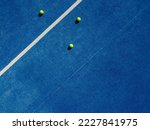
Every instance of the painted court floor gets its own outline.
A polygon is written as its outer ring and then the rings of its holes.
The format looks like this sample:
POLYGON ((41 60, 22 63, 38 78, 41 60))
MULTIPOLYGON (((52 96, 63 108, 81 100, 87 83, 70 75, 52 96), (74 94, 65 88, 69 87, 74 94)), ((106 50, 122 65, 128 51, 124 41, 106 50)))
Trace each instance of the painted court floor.
MULTIPOLYGON (((93 0, 82 0, 82 2, 78 5, 65 17, 32 48, 20 59, 0 77, 0 112, 86 112, 150 112, 150 26, 150 0, 93 0), (75 20, 79 15, 83 20, 76 25, 75 20), (74 43, 74 48, 68 51, 68 44, 74 43)), ((0 70, 2 70, 46 29, 70 7, 77 1, 75 0, 32 0, 28 1, 20 0, 15 0, 11 1, 5 0, 1 0, 0 3, 0 62, 0 70), (40 9, 44 10, 45 14, 39 18, 38 14, 40 9)))

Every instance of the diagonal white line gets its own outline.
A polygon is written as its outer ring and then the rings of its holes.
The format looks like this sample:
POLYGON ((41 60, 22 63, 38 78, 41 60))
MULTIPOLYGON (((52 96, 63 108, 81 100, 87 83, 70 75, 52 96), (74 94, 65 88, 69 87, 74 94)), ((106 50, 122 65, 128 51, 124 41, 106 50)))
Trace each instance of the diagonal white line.
POLYGON ((22 57, 35 45, 49 32, 61 21, 71 12, 79 5, 82 0, 78 0, 68 9, 55 21, 45 30, 31 43, 19 54, 5 67, 0 71, 0 76, 1 76, 8 70, 22 57))

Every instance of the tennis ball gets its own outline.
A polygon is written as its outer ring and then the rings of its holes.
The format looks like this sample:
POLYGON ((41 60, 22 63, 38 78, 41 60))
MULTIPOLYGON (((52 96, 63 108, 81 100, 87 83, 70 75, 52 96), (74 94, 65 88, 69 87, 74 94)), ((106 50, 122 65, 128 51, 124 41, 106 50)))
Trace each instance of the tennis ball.
POLYGON ((73 43, 69 44, 69 48, 71 49, 75 46, 72 44, 73 43))
POLYGON ((44 13, 44 10, 40 10, 39 13, 41 15, 45 14, 44 13))
POLYGON ((81 17, 77 17, 76 20, 78 22, 82 21, 81 20, 81 17))

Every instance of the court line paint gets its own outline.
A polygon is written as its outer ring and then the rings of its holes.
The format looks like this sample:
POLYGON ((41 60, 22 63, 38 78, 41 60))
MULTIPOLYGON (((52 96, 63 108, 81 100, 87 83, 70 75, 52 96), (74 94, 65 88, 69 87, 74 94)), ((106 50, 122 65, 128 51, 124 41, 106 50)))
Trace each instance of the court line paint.
POLYGON ((70 7, 57 19, 46 29, 32 42, 19 54, 5 67, 0 71, 0 76, 1 76, 8 70, 20 59, 31 49, 32 49, 32 47, 36 45, 44 36, 48 33, 60 22, 70 13, 80 4, 82 0, 78 0, 70 7))

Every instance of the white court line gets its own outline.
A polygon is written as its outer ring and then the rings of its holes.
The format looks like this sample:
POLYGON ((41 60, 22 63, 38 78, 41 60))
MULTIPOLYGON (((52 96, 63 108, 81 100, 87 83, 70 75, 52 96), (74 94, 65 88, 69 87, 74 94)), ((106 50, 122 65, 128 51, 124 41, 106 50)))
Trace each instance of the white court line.
POLYGON ((78 0, 68 9, 55 21, 45 30, 31 43, 19 54, 5 67, 0 71, 0 76, 1 76, 8 70, 22 57, 35 45, 49 32, 61 21, 71 12, 72 12, 72 10, 78 6, 82 0, 78 0))

